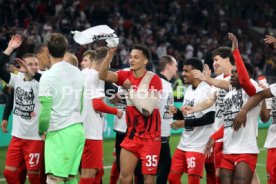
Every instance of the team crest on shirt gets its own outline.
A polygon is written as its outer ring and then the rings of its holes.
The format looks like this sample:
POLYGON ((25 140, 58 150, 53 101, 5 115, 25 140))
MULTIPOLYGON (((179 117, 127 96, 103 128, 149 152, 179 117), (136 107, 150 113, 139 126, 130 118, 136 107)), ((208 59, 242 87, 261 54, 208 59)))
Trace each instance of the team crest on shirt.
POLYGON ((217 98, 215 105, 217 109, 218 109, 216 113, 216 117, 221 118, 223 114, 224 108, 224 104, 223 100, 227 92, 226 90, 222 89, 218 91, 217 98))
POLYGON ((224 127, 227 128, 232 127, 234 118, 235 118, 237 114, 240 110, 243 104, 242 91, 242 89, 240 89, 238 90, 230 96, 226 96, 224 100, 224 105, 225 105, 223 114, 224 116, 224 123, 225 123, 224 127))
POLYGON ((32 88, 25 89, 20 87, 17 87, 15 90, 15 104, 14 111, 13 113, 19 116, 24 119, 31 119, 33 111, 35 106, 34 101, 35 96, 32 88))

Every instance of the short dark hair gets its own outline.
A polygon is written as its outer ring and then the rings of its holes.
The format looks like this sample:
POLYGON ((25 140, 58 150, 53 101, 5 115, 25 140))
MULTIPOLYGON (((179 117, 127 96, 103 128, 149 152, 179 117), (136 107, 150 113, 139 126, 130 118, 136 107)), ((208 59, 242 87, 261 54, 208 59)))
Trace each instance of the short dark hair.
POLYGON ((213 58, 218 55, 223 58, 225 59, 225 58, 229 57, 230 62, 234 67, 235 63, 234 56, 233 57, 232 50, 228 47, 220 47, 218 48, 213 51, 212 52, 212 58, 213 58))
POLYGON ((65 53, 66 53, 68 45, 68 40, 62 34, 56 33, 52 33, 50 38, 47 44, 49 51, 50 55, 55 58, 63 58, 65 53))
POLYGON ((191 65, 193 68, 194 69, 200 70, 202 73, 203 69, 204 65, 203 67, 203 61, 197 58, 189 58, 191 59, 187 59, 184 63, 184 65, 191 65))
POLYGON ((137 44, 133 46, 132 49, 132 50, 135 49, 142 51, 142 52, 147 59, 150 60, 151 58, 151 53, 149 49, 149 48, 144 45, 137 44))
POLYGON ((95 56, 94 57, 95 61, 98 61, 104 59, 106 57, 108 50, 108 48, 106 47, 100 47, 96 49, 95 52, 95 56))
POLYGON ((34 54, 36 54, 36 55, 42 52, 44 50, 42 49, 46 47, 47 49, 47 45, 45 44, 41 44, 37 46, 36 46, 34 50, 34 54))
POLYGON ((82 55, 83 57, 88 56, 91 61, 93 61, 93 60, 95 56, 95 51, 93 50, 89 50, 85 51, 82 55))
POLYGON ((162 56, 160 59, 158 68, 160 72, 163 71, 164 71, 165 67, 166 69, 167 64, 172 64, 174 60, 174 58, 173 57, 169 55, 164 55, 166 56, 162 56))

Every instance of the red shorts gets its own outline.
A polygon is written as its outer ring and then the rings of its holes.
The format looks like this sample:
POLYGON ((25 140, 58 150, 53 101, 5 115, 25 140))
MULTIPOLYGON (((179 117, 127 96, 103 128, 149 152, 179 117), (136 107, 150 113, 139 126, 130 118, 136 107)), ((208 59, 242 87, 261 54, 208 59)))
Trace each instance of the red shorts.
POLYGON ((203 175, 203 170, 205 162, 205 155, 202 153, 197 152, 193 152, 183 151, 177 148, 174 153, 171 164, 171 171, 180 172, 182 173, 183 172, 188 174, 189 175, 191 174, 200 176, 201 178, 203 175))
POLYGON ((7 153, 6 158, 6 166, 11 166, 17 168, 21 167, 24 162, 25 162, 28 171, 29 170, 43 170, 44 166, 44 141, 40 140, 31 140, 23 139, 15 137, 12 137, 7 153))
POLYGON ((241 162, 243 162, 247 163, 251 171, 254 173, 255 171, 257 160, 258 155, 256 154, 222 154, 222 156, 220 168, 226 168, 224 169, 234 170, 235 166, 236 165, 241 162))
POLYGON ((222 156, 223 142, 215 142, 214 150, 215 164, 215 168, 220 168, 221 160, 222 156))
POLYGON ((92 168, 101 169, 103 168, 103 141, 101 140, 96 140, 86 139, 85 142, 83 153, 82 155, 81 168, 90 169, 92 168))
POLYGON ((136 157, 140 159, 142 163, 142 174, 148 175, 152 174, 156 174, 158 165, 159 157, 161 146, 161 142, 144 142, 137 140, 131 140, 127 138, 125 138, 121 144, 120 145, 120 146, 128 151, 132 152, 136 157))
POLYGON ((267 161, 266 166, 268 178, 268 184, 275 184, 276 182, 276 148, 270 148, 269 150, 268 148, 267 155, 267 161))

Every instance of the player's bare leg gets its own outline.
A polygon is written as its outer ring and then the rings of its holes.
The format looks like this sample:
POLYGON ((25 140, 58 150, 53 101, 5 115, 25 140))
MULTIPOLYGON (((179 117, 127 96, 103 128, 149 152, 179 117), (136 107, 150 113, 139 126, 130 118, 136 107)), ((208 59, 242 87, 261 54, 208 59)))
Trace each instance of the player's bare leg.
POLYGON ((251 184, 260 184, 260 181, 258 176, 256 172, 256 169, 255 172, 254 172, 251 184))
POLYGON ((121 149, 120 158, 120 173, 119 180, 121 184, 130 184, 132 183, 132 179, 135 168, 138 162, 138 158, 132 153, 128 151, 123 148, 121 149))
POLYGON ((144 184, 155 184, 155 175, 143 175, 144 179, 144 184))
POLYGON ((224 169, 226 168, 221 168, 220 171, 219 176, 220 174, 220 179, 221 183, 226 184, 231 184, 233 183, 234 175, 233 171, 232 170, 224 169))
POLYGON ((234 183, 237 184, 251 184, 251 183, 253 176, 254 173, 250 170, 250 168, 247 163, 243 162, 241 162, 237 164, 235 168, 234 183))

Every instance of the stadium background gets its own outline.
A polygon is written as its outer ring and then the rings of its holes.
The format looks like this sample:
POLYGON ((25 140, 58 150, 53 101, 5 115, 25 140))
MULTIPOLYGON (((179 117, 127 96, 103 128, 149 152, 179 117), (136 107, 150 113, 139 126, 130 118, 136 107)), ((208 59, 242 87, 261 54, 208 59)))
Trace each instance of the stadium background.
MULTIPOLYGON (((80 62, 82 53, 89 48, 93 49, 99 45, 94 44, 81 46, 74 43, 70 31, 75 30, 83 30, 94 25, 106 24, 113 28, 120 37, 120 42, 116 56, 112 64, 114 71, 128 66, 128 52, 132 44, 137 43, 145 44, 150 47, 152 54, 152 62, 156 69, 159 57, 165 54, 173 55, 177 59, 180 73, 184 61, 192 56, 201 58, 211 66, 210 52, 219 46, 231 46, 226 36, 226 32, 232 32, 236 34, 239 40, 239 47, 243 58, 254 66, 256 77, 261 74, 266 75, 270 83, 275 82, 276 70, 276 52, 262 42, 265 34, 275 35, 276 21, 276 1, 266 0, 253 1, 249 0, 238 1, 232 0, 95 0, 91 1, 87 0, 74 1, 70 0, 0 0, 0 52, 5 48, 11 35, 18 32, 23 35, 24 41, 21 47, 12 55, 10 63, 13 63, 13 57, 20 57, 27 52, 32 52, 37 45, 45 43, 52 32, 59 32, 64 34, 70 42, 70 51, 76 54, 80 62)), ((112 126, 112 116, 108 116, 108 122, 104 132, 105 162, 105 170, 104 183, 108 183, 110 167, 113 160, 112 153, 114 144, 112 126)), ((266 159, 266 151, 263 147, 267 132, 267 124, 259 123, 260 128, 258 140, 260 151, 257 168, 257 172, 262 183, 266 183, 265 163, 266 159)), ((0 183, 5 183, 2 176, 7 145, 10 139, 10 130, 8 134, 0 133, 0 183)), ((177 145, 180 135, 175 133, 170 140, 172 153, 177 145)), ((0 92, 0 104, 5 102, 5 94, 0 92)), ((2 117, 3 105, 0 105, 0 112, 2 117)), ((3 85, 0 81, 0 91, 3 85)), ((9 125, 11 127, 11 117, 9 125)))

